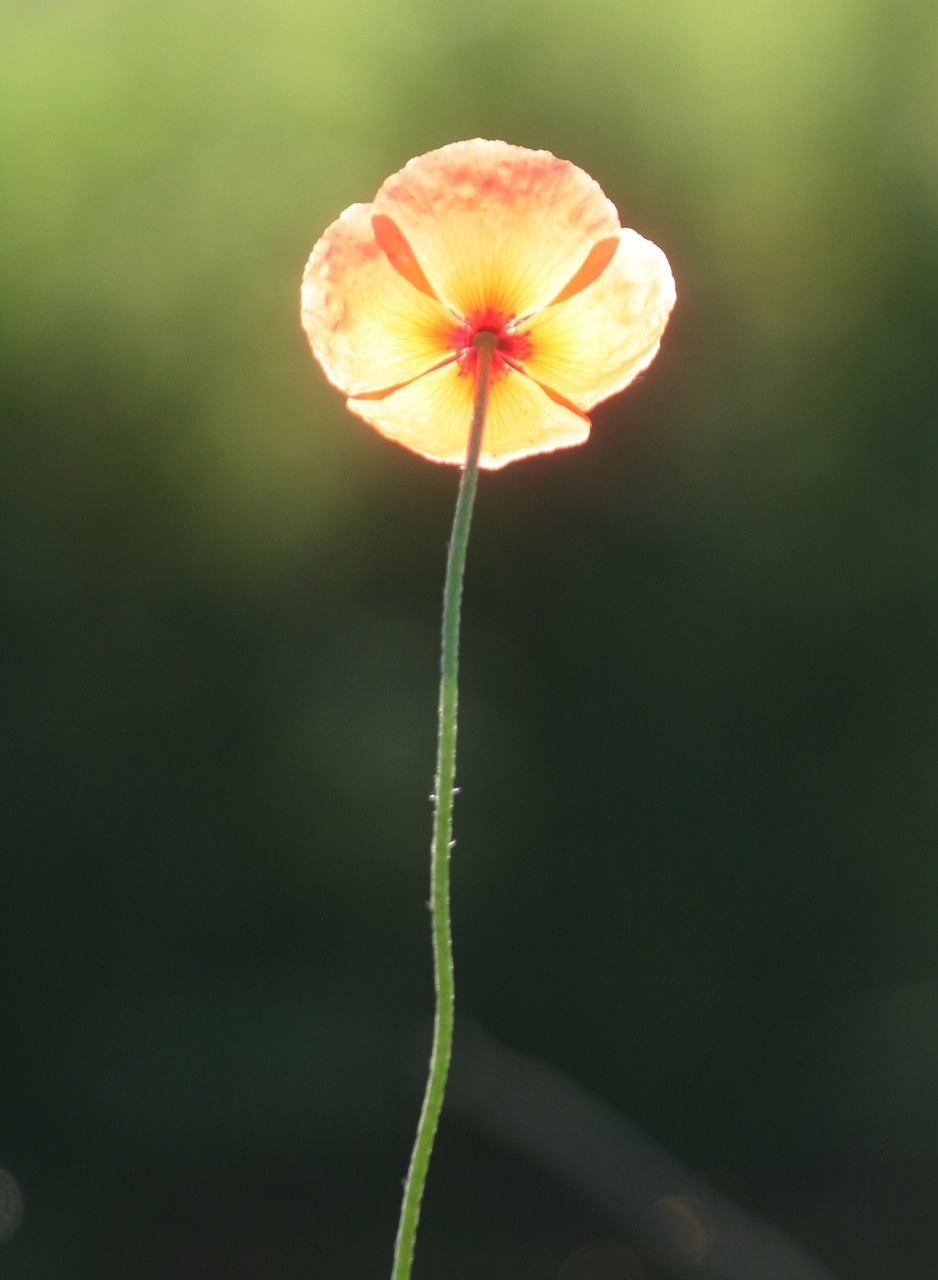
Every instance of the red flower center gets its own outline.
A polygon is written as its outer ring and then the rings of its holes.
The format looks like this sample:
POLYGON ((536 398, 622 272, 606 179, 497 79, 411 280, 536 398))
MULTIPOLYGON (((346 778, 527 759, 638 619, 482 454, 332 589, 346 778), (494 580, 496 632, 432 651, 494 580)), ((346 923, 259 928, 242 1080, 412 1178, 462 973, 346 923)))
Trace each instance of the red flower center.
POLYGON ((474 373, 478 354, 473 344, 473 339, 478 332, 487 331, 497 336, 496 348, 492 358, 491 373, 492 378, 507 372, 507 365, 521 372, 521 363, 530 356, 532 349, 528 331, 519 329, 516 317, 488 306, 472 314, 453 330, 452 341, 457 353, 457 366, 461 374, 474 373))

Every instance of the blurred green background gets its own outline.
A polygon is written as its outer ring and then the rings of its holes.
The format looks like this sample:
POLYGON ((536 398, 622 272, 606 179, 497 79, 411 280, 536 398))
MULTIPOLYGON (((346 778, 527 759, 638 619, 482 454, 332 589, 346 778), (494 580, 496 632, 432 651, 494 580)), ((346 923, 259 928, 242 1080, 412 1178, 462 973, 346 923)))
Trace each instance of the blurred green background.
MULTIPOLYGON (((327 224, 415 154, 477 134, 549 149, 591 172, 630 224, 668 252, 680 299, 659 357, 639 384, 596 411, 589 445, 482 476, 467 582, 454 911, 459 1008, 500 1043, 560 1070, 844 1280, 911 1280, 938 1275, 938 356, 938 14, 930 0, 657 1, 530 0, 237 0, 234 4, 3 0, 0 10, 0 220, 2 799, 0 1163, 18 1182, 26 1213, 0 1249, 8 1280, 357 1280, 386 1274, 416 1111, 431 1002, 426 876, 442 570, 457 476, 387 443, 347 412, 310 357, 298 321, 298 284, 309 249, 327 224)), ((431 1174, 415 1276, 464 1280, 637 1280, 671 1273, 580 1189, 498 1138, 453 1099, 431 1174), (599 1239, 619 1241, 618 1262, 579 1253, 599 1239)))

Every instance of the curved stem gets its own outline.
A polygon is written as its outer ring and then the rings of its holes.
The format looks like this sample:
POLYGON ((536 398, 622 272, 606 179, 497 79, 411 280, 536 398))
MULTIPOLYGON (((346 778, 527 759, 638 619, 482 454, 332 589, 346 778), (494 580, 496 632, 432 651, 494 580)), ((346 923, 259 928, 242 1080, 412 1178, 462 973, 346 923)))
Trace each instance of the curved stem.
POLYGON ((466 554, 488 398, 492 358, 496 342, 495 334, 480 331, 472 341, 476 349, 476 383, 466 460, 460 483, 448 553, 443 606, 435 804, 431 850, 431 912, 436 1000, 433 1038, 427 1084, 405 1185, 391 1280, 409 1280, 421 1202, 445 1090, 452 1049, 454 1014, 454 996, 449 876, 456 753, 460 611, 466 554))

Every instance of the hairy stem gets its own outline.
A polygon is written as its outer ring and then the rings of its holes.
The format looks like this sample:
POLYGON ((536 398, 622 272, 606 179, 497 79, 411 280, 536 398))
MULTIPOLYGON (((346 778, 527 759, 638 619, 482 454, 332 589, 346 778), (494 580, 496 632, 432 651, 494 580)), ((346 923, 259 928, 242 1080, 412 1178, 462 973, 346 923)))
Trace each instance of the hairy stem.
POLYGON ((417 1227, 428 1167, 443 1102, 452 1049, 454 1017, 454 995, 449 868, 451 850, 457 728, 458 668, 461 599, 469 532, 477 482, 492 363, 496 340, 495 334, 480 331, 472 341, 476 349, 475 393, 466 459, 459 488, 447 561, 443 605, 435 803, 431 849, 431 911, 436 1002, 433 1037, 427 1084, 405 1185, 391 1280, 410 1280, 417 1227))

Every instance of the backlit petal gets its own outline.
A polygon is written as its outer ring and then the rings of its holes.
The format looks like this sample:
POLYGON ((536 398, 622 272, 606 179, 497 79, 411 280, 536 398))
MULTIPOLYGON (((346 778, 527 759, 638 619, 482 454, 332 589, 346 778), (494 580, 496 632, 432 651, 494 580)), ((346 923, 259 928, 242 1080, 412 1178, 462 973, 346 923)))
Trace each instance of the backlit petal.
POLYGON ((302 321, 314 353, 330 381, 347 395, 379 391, 419 376, 454 354, 451 339, 455 319, 437 298, 430 296, 393 266, 377 241, 372 224, 372 206, 360 203, 349 208, 323 234, 307 262, 302 288, 302 321))
POLYGON ((619 232, 619 220, 615 208, 595 181, 577 167, 544 151, 532 151, 502 142, 477 140, 455 143, 414 159, 384 183, 374 201, 374 212, 390 217, 406 238, 433 288, 444 302, 464 316, 490 309, 509 315, 524 315, 550 303, 580 270, 595 243, 619 232))
POLYGON ((666 257, 656 246, 633 231, 623 229, 617 253, 603 272, 587 288, 531 317, 526 326, 532 351, 523 362, 525 372, 584 411, 626 386, 651 363, 675 300, 674 283, 666 257))
MULTIPOLYGON (((461 464, 465 460, 473 399, 473 379, 451 363, 424 376, 379 399, 349 399, 348 408, 376 428, 382 434, 435 461, 461 464)), ((590 421, 579 412, 551 398, 539 385, 523 374, 508 370, 492 379, 480 463, 485 468, 498 468, 515 459, 583 442, 589 434, 590 421)))
POLYGON ((431 297, 437 296, 429 283, 406 238, 391 218, 383 214, 373 214, 371 219, 372 227, 377 243, 384 252, 391 266, 413 284, 417 289, 431 297))
POLYGON ((550 305, 554 305, 581 291, 594 281, 605 270, 619 249, 621 231, 617 232, 595 243, 590 250, 581 266, 556 297, 552 299, 550 305))

